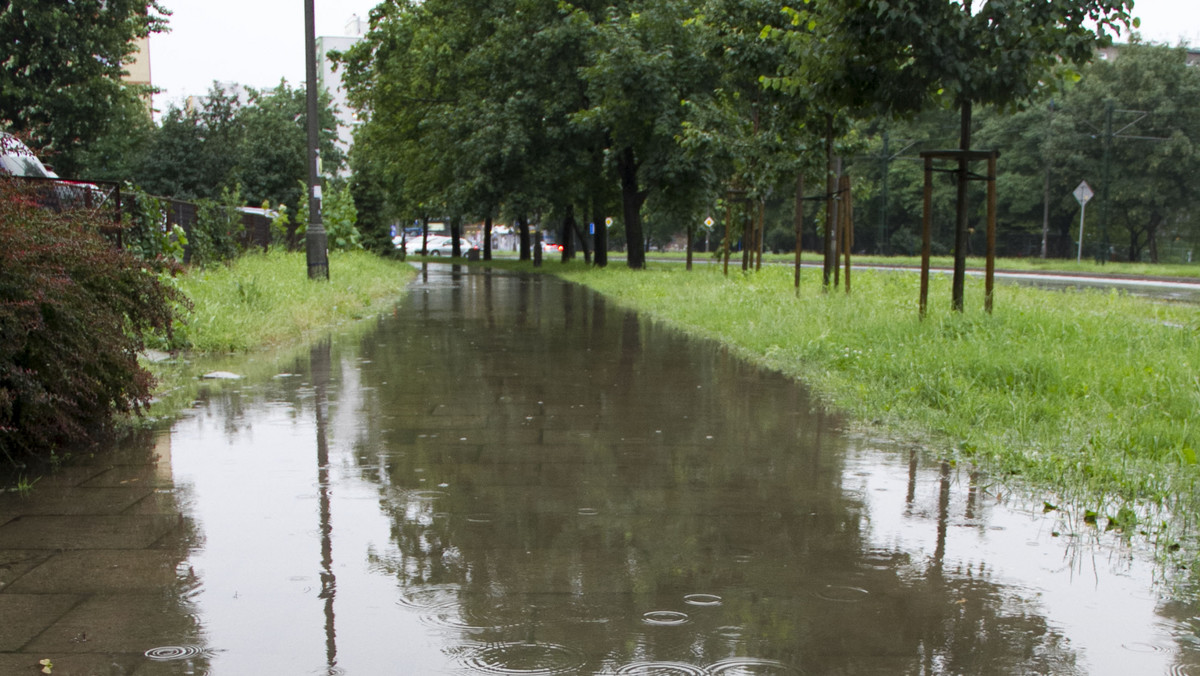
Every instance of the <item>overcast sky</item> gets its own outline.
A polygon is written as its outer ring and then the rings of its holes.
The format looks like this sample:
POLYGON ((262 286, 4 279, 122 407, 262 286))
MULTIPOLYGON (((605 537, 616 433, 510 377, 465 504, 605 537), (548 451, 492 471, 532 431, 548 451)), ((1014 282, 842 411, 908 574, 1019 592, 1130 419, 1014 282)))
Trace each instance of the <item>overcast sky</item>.
MULTIPOLYGON (((273 87, 284 77, 294 86, 304 81, 304 0, 163 0, 163 4, 174 13, 170 20, 171 32, 151 37, 152 82, 164 91, 155 98, 155 107, 165 109, 170 102, 180 102, 189 95, 206 93, 213 81, 231 81, 257 88, 273 87)), ((1141 34, 1149 41, 1177 44, 1181 39, 1193 45, 1200 45, 1200 0, 1135 0, 1135 15, 1142 19, 1141 34)), ((345 25, 354 13, 365 19, 376 2, 371 0, 314 0, 317 35, 343 35, 345 25)))

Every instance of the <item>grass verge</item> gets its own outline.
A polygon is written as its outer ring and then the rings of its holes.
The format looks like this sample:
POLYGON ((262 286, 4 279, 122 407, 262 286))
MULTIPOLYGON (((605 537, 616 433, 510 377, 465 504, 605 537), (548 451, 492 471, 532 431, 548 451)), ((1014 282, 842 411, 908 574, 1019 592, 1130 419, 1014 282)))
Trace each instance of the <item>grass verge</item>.
MULTIPOLYGON (((1018 272, 1061 273, 1083 275, 1109 275, 1142 278, 1174 278, 1191 282, 1200 277, 1200 264, 1159 264, 1117 261, 1098 264, 1092 259, 1077 260, 1057 258, 999 258, 995 260, 996 270, 1018 272)), ((922 264, 919 256, 853 255, 852 264, 858 266, 893 266, 918 267, 922 264)), ((765 263, 794 264, 794 253, 765 253, 763 259, 765 263)), ((687 252, 648 252, 648 258, 655 259, 684 261, 687 252)), ((954 264, 953 256, 932 256, 931 267, 936 268, 952 269, 954 264)), ((804 251, 802 257, 804 264, 820 266, 822 259, 821 251, 804 251)), ((986 259, 978 255, 966 258, 966 269, 985 270, 986 259)), ((715 253, 694 252, 693 260, 716 260, 715 253)), ((740 266, 742 258, 741 252, 735 252, 730 259, 730 267, 740 266)))
POLYGON ((236 352, 275 346, 300 340, 343 323, 360 319, 395 301, 415 274, 411 266, 362 251, 330 252, 330 280, 314 281, 307 278, 304 252, 272 252, 246 254, 229 265, 192 270, 177 279, 178 286, 195 305, 185 318, 181 337, 190 351, 202 353, 236 352))
POLYGON ((304 252, 249 253, 228 265, 191 270, 174 281, 193 304, 179 328, 179 337, 189 348, 177 358, 149 365, 158 382, 156 401, 151 408, 151 421, 169 418, 194 398, 198 376, 220 365, 224 369, 237 368, 248 375, 260 366, 270 368, 284 352, 315 337, 383 311, 402 298, 406 284, 417 274, 412 266, 362 251, 331 251, 329 255, 330 279, 325 281, 308 280, 304 252))
POLYGON ((852 294, 820 291, 819 274, 806 273, 800 294, 794 293, 791 270, 780 266, 725 278, 715 265, 687 272, 676 264, 658 264, 645 271, 552 264, 541 269, 591 287, 615 301, 669 323, 685 331, 730 345, 752 360, 801 379, 830 404, 903 437, 918 439, 934 453, 979 464, 994 476, 1013 478, 1056 492, 1046 501, 1085 507, 1098 525, 1143 533, 1173 552, 1186 532, 1190 551, 1195 551, 1193 514, 1197 514, 1200 432, 1200 308, 1157 302, 1108 291, 1048 291, 1007 284, 998 288, 994 315, 982 312, 982 281, 967 279, 967 313, 949 311, 949 276, 933 276, 929 316, 918 319, 917 276, 890 272, 857 271, 852 294))

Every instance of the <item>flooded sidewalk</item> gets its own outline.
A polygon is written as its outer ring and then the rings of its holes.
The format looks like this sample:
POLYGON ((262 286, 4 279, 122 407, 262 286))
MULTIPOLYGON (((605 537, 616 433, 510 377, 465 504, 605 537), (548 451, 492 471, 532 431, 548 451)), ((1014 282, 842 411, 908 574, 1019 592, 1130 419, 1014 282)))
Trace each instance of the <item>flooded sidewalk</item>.
POLYGON ((1122 543, 1119 534, 1083 528, 976 475, 848 426, 795 382, 752 366, 718 345, 687 338, 560 280, 429 264, 400 306, 363 331, 336 337, 275 365, 269 376, 211 384, 176 424, 38 483, 30 494, 0 493, 0 674, 39 674, 49 659, 53 674, 543 674, 681 675, 790 674, 1200 674, 1200 614, 1185 583, 1122 543))

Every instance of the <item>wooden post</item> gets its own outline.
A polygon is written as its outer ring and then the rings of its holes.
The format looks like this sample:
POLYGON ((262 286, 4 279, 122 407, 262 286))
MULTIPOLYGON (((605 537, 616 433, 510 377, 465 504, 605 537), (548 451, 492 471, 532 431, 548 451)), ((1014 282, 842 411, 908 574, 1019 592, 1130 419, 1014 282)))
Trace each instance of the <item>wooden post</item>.
POLYGON ((823 242, 823 290, 828 291, 832 274, 831 267, 836 267, 836 260, 832 254, 833 249, 832 236, 835 218, 835 210, 836 174, 833 153, 833 115, 826 115, 826 212, 823 242))
POLYGON ((851 191, 851 183, 849 175, 842 175, 840 182, 840 191, 842 195, 842 206, 840 210, 842 224, 841 229, 842 235, 841 239, 844 255, 845 275, 845 290, 848 296, 851 291, 851 252, 854 237, 853 226, 853 207, 851 191))
POLYGON ((931 222, 932 200, 932 166, 933 158, 927 155, 924 159, 924 183, 922 237, 922 257, 920 283, 919 310, 919 315, 922 319, 926 316, 928 300, 930 258, 931 250, 931 222))
POLYGON ((728 270, 730 257, 731 239, 732 213, 731 201, 732 199, 732 193, 727 193, 725 220, 724 226, 725 228, 723 249, 724 247, 724 276, 728 277, 728 270))
POLYGON ((842 223, 844 210, 843 206, 841 189, 842 183, 840 170, 835 184, 836 186, 835 195, 832 200, 834 206, 833 227, 832 261, 833 271, 833 288, 839 288, 841 283, 840 269, 840 261, 842 249, 843 230, 842 223))
POLYGON ((994 151, 988 158, 987 224, 986 265, 985 290, 985 311, 991 315, 993 308, 995 260, 997 195, 996 174, 997 155, 994 151))
POLYGON ((803 173, 801 170, 798 174, 795 199, 794 223, 796 236, 795 255, 794 285, 797 296, 799 296, 801 268, 802 246, 803 216, 803 200, 804 182, 803 173))
POLYGON ((756 271, 761 270, 764 245, 765 217, 765 202, 762 198, 757 201, 756 236, 756 243, 757 259, 755 267, 756 271))

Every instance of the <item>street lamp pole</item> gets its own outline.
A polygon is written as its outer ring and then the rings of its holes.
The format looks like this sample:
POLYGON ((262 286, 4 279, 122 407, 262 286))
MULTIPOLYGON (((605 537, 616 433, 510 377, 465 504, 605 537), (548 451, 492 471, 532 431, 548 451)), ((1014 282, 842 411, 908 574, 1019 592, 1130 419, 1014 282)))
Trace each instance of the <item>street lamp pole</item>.
POLYGON ((315 23, 314 0, 305 0, 306 58, 307 139, 308 191, 309 217, 306 233, 306 256, 309 279, 329 279, 327 236, 321 217, 321 179, 319 169, 319 130, 317 76, 317 61, 315 39, 315 23))

